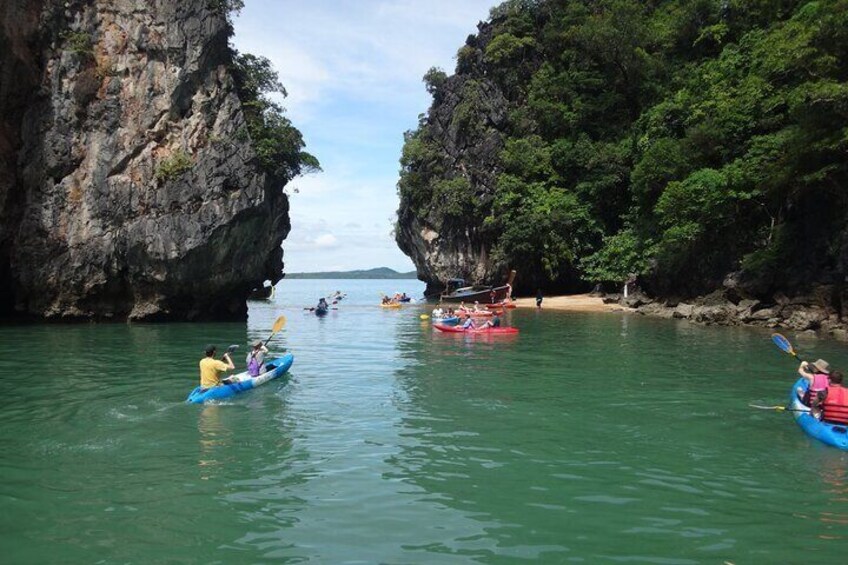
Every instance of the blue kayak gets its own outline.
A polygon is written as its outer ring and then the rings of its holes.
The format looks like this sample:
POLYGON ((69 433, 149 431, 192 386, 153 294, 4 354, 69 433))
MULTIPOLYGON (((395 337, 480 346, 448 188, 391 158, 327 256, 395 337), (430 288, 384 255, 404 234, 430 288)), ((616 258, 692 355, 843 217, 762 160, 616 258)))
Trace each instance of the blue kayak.
POLYGON ((315 310, 315 314, 320 317, 325 315, 329 312, 327 308, 316 308, 315 310))
POLYGON ((790 406, 795 420, 805 433, 826 444, 844 450, 848 450, 848 427, 842 424, 836 424, 818 420, 810 414, 810 409, 799 400, 796 390, 800 386, 805 392, 809 383, 806 379, 800 378, 793 386, 790 392, 790 406))
POLYGON ((266 372, 251 378, 246 371, 230 378, 239 380, 231 384, 222 385, 203 390, 199 385, 189 395, 185 402, 199 404, 211 400, 219 400, 229 398, 255 388, 284 375, 289 369, 293 363, 294 357, 290 352, 282 357, 269 360, 265 364, 266 372))
POLYGON ((432 318, 432 322, 435 324, 439 324, 449 326, 454 326, 458 324, 461 318, 455 316, 454 317, 432 318))

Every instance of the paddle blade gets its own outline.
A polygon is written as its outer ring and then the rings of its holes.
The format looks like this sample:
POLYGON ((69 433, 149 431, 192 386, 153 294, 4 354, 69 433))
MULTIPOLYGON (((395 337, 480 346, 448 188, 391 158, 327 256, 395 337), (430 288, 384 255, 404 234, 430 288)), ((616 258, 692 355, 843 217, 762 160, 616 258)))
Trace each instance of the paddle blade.
POLYGON ((796 355, 790 342, 782 335, 778 333, 774 333, 772 336, 772 341, 781 349, 791 355, 795 356, 796 355))
POLYGON ((786 411, 788 407, 782 405, 772 406, 766 406, 753 404, 749 404, 750 407, 763 410, 786 411))
POLYGON ((286 318, 282 315, 277 318, 277 319, 274 324, 272 329, 274 334, 278 332, 284 327, 286 323, 286 318))

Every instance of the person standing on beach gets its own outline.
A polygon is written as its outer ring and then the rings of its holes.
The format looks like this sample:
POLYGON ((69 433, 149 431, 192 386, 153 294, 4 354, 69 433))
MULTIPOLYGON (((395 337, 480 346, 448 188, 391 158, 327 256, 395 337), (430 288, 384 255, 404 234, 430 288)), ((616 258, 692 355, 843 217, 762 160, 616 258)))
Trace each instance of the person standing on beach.
POLYGON ((543 296, 541 288, 537 288, 536 299, 536 307, 540 310, 542 306, 543 296))

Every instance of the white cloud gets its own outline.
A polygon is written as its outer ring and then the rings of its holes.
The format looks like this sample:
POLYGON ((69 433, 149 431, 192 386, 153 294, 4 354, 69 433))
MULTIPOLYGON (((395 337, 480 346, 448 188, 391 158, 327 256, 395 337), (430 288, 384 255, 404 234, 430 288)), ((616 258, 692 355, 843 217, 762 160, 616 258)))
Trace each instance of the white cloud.
POLYGON ((330 233, 326 233, 328 234, 323 234, 314 239, 314 243, 317 248, 332 248, 337 247, 338 241, 336 237, 330 233))
POLYGON ((403 131, 416 127, 418 115, 425 112, 431 101, 421 80, 428 68, 438 66, 450 73, 454 69, 456 51, 498 0, 429 0, 372 0, 368 2, 331 0, 249 0, 235 24, 234 43, 239 50, 269 57, 278 71, 289 96, 281 101, 294 125, 303 133, 307 151, 318 157, 324 172, 295 179, 288 187, 292 231, 283 244, 287 271, 329 270, 329 266, 346 269, 386 266, 400 270, 412 270, 412 262, 399 251, 390 233, 398 204, 396 190, 403 131))

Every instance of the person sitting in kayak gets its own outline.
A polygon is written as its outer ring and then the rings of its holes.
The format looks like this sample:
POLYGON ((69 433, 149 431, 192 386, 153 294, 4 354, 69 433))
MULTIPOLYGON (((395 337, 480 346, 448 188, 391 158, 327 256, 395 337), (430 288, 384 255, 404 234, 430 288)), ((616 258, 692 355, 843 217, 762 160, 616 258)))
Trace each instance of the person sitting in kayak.
POLYGON ((252 377, 258 376, 264 370, 264 359, 268 351, 268 350, 260 339, 254 343, 252 351, 248 354, 246 359, 248 374, 252 377))
POLYGON ((465 312, 465 320, 462 326, 463 330, 475 330, 476 328, 472 319, 469 313, 465 312))
POLYGON ((205 351, 205 358, 199 362, 200 374, 200 386, 204 390, 225 384, 230 384, 230 379, 221 379, 220 375, 229 370, 236 369, 228 353, 225 353, 222 357, 223 360, 218 360, 214 358, 217 348, 213 345, 208 345, 205 351))
POLYGON ((482 325, 481 328, 496 328, 501 326, 501 321, 499 316, 496 312, 493 317, 482 325))
POLYGON ((848 390, 842 386, 843 378, 843 374, 839 371, 833 371, 830 376, 828 388, 817 396, 821 399, 822 419, 828 422, 842 424, 848 424, 848 390))
POLYGON ((801 386, 796 390, 799 397, 804 404, 813 408, 813 415, 819 417, 819 411, 817 406, 813 406, 813 402, 817 399, 818 393, 825 391, 828 385, 828 379, 831 371, 829 363, 822 359, 819 359, 812 363, 801 362, 798 372, 809 383, 805 392, 801 386))
POLYGON ((435 318, 440 319, 444 317, 444 312, 440 306, 437 306, 432 312, 432 317, 435 318))
POLYGON ((324 297, 320 298, 317 306, 316 309, 321 310, 328 310, 329 306, 324 297))

